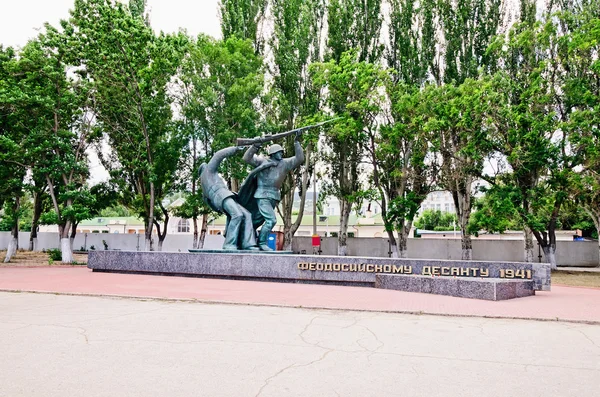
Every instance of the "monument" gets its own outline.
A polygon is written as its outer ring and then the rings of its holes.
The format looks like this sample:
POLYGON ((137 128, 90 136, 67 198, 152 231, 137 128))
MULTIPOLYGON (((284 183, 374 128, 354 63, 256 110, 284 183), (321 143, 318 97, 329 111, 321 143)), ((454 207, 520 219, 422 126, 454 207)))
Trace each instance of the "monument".
POLYGON ((228 215, 223 250, 192 250, 188 253, 156 252, 94 251, 89 253, 88 267, 96 271, 175 275, 292 282, 311 282, 361 286, 489 300, 502 300, 533 295, 538 291, 550 291, 550 264, 466 261, 326 256, 279 252, 282 255, 266 255, 276 253, 267 246, 267 239, 276 223, 275 208, 281 199, 280 189, 287 174, 304 162, 304 154, 298 138, 303 131, 324 124, 319 124, 282 133, 249 139, 237 139, 237 145, 220 150, 199 170, 205 200, 214 211, 228 215), (218 174, 218 168, 222 161, 245 150, 243 160, 254 167, 237 193, 231 191, 218 174), (283 148, 273 141, 295 134, 294 156, 284 158, 283 148), (259 149, 267 142, 271 143, 267 159, 258 155, 259 149))
POLYGON ((225 148, 216 152, 208 163, 203 163, 200 168, 200 176, 204 200, 214 211, 227 216, 223 251, 273 251, 268 245, 267 240, 277 221, 275 209, 281 199, 280 190, 287 174, 304 163, 304 152, 298 139, 304 131, 321 126, 337 119, 333 119, 310 126, 303 127, 282 133, 249 139, 237 139, 237 146, 225 148), (242 184, 239 191, 235 193, 229 190, 218 173, 218 168, 222 161, 245 149, 249 147, 243 157, 245 162, 255 167, 242 184), (283 158, 284 152, 283 146, 271 142, 290 136, 295 134, 294 157, 283 158), (257 155, 263 144, 268 142, 272 143, 268 150, 269 159, 257 155), (257 230, 260 226, 261 228, 257 236, 257 230))

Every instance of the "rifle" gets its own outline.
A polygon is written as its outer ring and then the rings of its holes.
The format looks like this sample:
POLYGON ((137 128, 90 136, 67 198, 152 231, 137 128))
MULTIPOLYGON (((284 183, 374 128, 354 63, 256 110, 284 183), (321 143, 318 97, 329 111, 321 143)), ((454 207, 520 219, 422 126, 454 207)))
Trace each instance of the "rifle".
POLYGON ((341 119, 342 117, 336 118, 321 122, 314 125, 307 126, 276 134, 266 135, 262 137, 252 138, 237 138, 236 142, 236 146, 249 146, 255 144, 261 144, 281 139, 288 136, 298 133, 302 133, 309 129, 316 128, 328 123, 341 119))

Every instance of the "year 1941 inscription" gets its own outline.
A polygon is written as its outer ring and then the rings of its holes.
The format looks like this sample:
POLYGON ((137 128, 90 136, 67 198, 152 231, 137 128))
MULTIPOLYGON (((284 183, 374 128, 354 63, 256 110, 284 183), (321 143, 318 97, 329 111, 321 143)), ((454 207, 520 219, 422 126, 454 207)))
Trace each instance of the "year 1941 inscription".
MULTIPOLYGON (((356 264, 300 262, 297 269, 304 271, 346 272, 386 273, 391 274, 419 274, 413 272, 412 266, 405 265, 356 264)), ((447 276, 470 277, 490 277, 489 269, 477 267, 454 267, 432 266, 423 266, 422 270, 420 275, 429 276, 447 276)), ((532 270, 499 269, 499 277, 512 279, 516 278, 527 279, 532 279, 532 270)))

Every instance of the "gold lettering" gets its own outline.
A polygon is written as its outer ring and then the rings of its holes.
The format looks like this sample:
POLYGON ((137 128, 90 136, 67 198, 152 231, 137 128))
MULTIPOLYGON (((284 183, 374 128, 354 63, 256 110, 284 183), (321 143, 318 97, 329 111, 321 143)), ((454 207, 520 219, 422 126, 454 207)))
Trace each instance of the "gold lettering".
POLYGON ((463 276, 469 276, 469 268, 460 268, 460 275, 463 276))
POLYGON ((348 272, 349 270, 349 265, 347 264, 342 264, 342 268, 341 268, 343 272, 348 272))
POLYGON ((374 273, 374 265, 372 264, 367 264, 366 267, 366 272, 372 273, 373 271, 374 273))
POLYGON ((392 273, 403 273, 403 267, 401 266, 393 265, 392 269, 392 273))
POLYGON ((300 262, 302 263, 298 263, 298 268, 301 270, 308 270, 308 263, 304 262, 300 262))
POLYGON ((477 270, 479 269, 475 268, 470 268, 470 271, 473 277, 476 277, 477 275, 477 270))
POLYGON ((489 277, 489 269, 481 268, 480 269, 480 276, 483 277, 489 277))
POLYGON ((422 275, 430 276, 432 275, 431 272, 431 267, 429 266, 424 266, 422 271, 422 275))
POLYGON ((449 276, 450 274, 450 268, 448 267, 442 267, 441 270, 441 274, 444 276, 449 276))
POLYGON ((527 270, 526 273, 526 277, 527 279, 531 279, 532 277, 532 272, 531 270, 527 270))
POLYGON ((376 273, 380 273, 383 272, 383 265, 375 265, 375 271, 376 273))
POLYGON ((432 275, 435 276, 439 276, 440 274, 440 267, 438 266, 433 266, 432 269, 432 275))
POLYGON ((324 270, 327 271, 332 271, 332 264, 328 263, 326 264, 325 265, 324 270))
POLYGON ((322 263, 317 263, 316 268, 316 270, 321 271, 325 270, 324 269, 324 264, 322 263))
POLYGON ((350 264, 350 272, 357 272, 358 270, 358 265, 356 264, 350 264))
POLYGON ((361 272, 365 272, 366 268, 366 265, 364 264, 360 264, 358 268, 358 271, 361 272))
POLYGON ((451 270, 451 275, 454 276, 459 276, 460 274, 460 268, 454 267, 452 267, 451 270))
POLYGON ((339 272, 341 269, 341 264, 337 263, 335 264, 333 264, 333 271, 339 272))
POLYGON ((316 270, 316 263, 310 263, 309 266, 309 270, 314 271, 316 270))
POLYGON ((392 266, 390 265, 384 265, 383 272, 386 273, 391 273, 392 266))
POLYGON ((413 267, 409 265, 405 265, 403 266, 404 270, 404 274, 411 274, 413 273, 412 268, 413 267))

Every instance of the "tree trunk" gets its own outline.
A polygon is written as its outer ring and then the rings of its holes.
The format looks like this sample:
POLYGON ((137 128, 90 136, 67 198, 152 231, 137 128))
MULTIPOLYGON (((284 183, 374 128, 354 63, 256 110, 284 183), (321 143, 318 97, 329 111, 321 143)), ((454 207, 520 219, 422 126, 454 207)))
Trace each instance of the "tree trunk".
POLYGON ((461 240, 462 256, 462 260, 472 260, 472 242, 471 235, 467 233, 463 228, 461 231, 461 240))
POLYGON ((150 237, 147 232, 145 235, 145 251, 154 251, 153 246, 153 242, 151 234, 150 237))
POLYGON ((598 237, 598 250, 599 258, 599 262, 597 266, 598 267, 600 268, 600 229, 597 229, 598 237))
POLYGON ((197 216, 194 216, 193 219, 193 245, 192 243, 193 249, 198 249, 198 238, 199 234, 198 229, 198 220, 197 216))
POLYGON ((4 263, 9 263, 12 258, 16 252, 17 250, 17 240, 19 240, 13 237, 15 236, 11 236, 11 238, 9 242, 7 252, 4 261, 4 263))
POLYGON ((30 237, 29 244, 29 250, 32 251, 37 250, 37 238, 39 219, 41 215, 42 209, 42 199, 40 193, 36 193, 34 199, 34 208, 32 222, 30 237))
POLYGON ((400 258, 407 258, 408 256, 407 244, 411 228, 412 228, 412 222, 413 221, 409 220, 404 222, 403 223, 398 233, 399 235, 399 248, 400 258))
POLYGON ((16 253, 18 245, 18 220, 17 218, 17 223, 13 227, 13 228, 11 232, 11 238, 9 242, 6 256, 4 260, 4 263, 8 263, 16 253))
POLYGON ((467 230, 471 212, 471 198, 470 194, 471 190, 471 184, 469 181, 464 189, 457 189, 457 191, 453 192, 454 199, 457 211, 457 215, 461 229, 461 238, 462 260, 472 260, 472 240, 470 235, 467 230))
POLYGON ((557 269, 556 256, 555 257, 556 246, 552 244, 550 244, 542 247, 547 263, 550 263, 552 271, 557 269))
POLYGON ((598 236, 598 244, 599 262, 597 266, 598 267, 600 267, 600 208, 588 205, 583 207, 585 208, 584 209, 592 219, 596 229, 598 236))
POLYGON ((205 240, 207 232, 208 214, 203 214, 202 218, 202 222, 200 235, 198 243, 198 247, 199 249, 203 249, 204 248, 205 240))
POLYGON ((61 238, 61 247, 62 263, 69 264, 73 263, 74 261, 71 245, 70 238, 66 237, 67 238, 61 238))
POLYGON ((153 243, 152 234, 153 222, 151 221, 149 222, 145 222, 145 245, 144 250, 147 251, 153 251, 153 243))
POLYGON ((12 258, 15 254, 18 248, 19 221, 18 215, 20 208, 20 198, 15 196, 15 201, 13 207, 13 219, 14 223, 11 232, 11 238, 7 249, 7 253, 4 260, 4 263, 8 263, 12 258))
POLYGON ((534 253, 533 234, 530 228, 526 226, 524 228, 524 258, 525 262, 532 263, 534 260, 534 253))
POLYGON ((400 256, 398 248, 398 245, 395 237, 393 231, 387 231, 389 244, 390 248, 390 254, 392 258, 399 258, 400 256))
POLYGON ((340 224, 338 238, 338 256, 347 256, 347 233, 349 218, 351 207, 349 203, 345 200, 341 200, 340 203, 341 209, 340 220, 340 224))
POLYGON ((64 225, 59 225, 59 232, 61 255, 61 259, 62 263, 66 264, 70 264, 74 262, 72 249, 70 236, 71 228, 71 222, 67 221, 64 225))
POLYGON ((73 251, 73 244, 76 234, 76 228, 77 230, 78 223, 73 223, 72 228, 71 226, 70 243, 71 251, 73 251))

